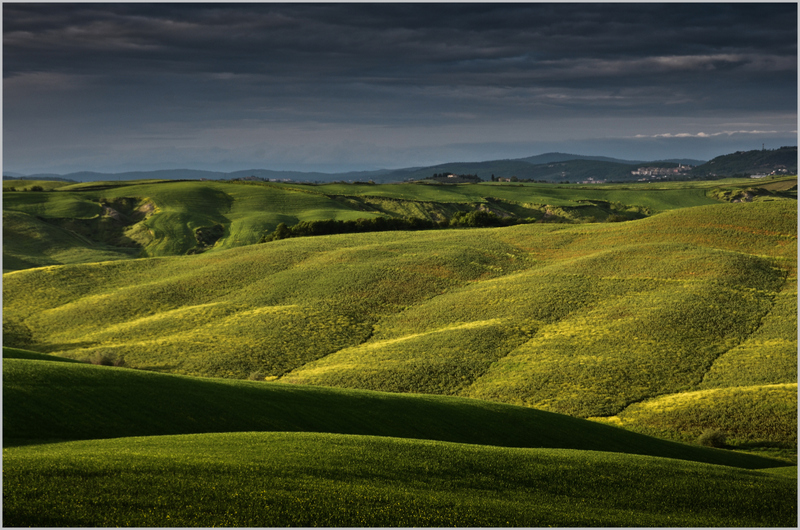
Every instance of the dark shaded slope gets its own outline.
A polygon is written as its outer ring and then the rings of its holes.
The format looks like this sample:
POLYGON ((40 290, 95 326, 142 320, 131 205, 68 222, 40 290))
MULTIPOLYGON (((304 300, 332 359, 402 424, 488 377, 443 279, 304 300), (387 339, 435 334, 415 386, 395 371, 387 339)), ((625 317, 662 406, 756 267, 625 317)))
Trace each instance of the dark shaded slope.
POLYGON ((3 368, 3 399, 4 445, 19 445, 36 441, 58 441, 152 435, 246 431, 298 431, 387 436, 513 447, 539 447, 606 451, 666 457, 747 468, 777 467, 785 463, 757 457, 672 443, 604 425, 538 410, 466 399, 413 395, 399 395, 361 391, 174 376, 116 368, 6 358, 3 368))

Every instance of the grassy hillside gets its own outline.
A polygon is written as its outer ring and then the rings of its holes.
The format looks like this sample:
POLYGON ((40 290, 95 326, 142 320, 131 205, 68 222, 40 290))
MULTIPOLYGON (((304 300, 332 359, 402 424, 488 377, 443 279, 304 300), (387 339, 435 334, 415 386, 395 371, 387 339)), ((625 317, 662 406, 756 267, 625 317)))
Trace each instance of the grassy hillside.
POLYGON ((762 445, 769 447, 771 441, 775 446, 788 448, 797 444, 797 383, 790 384, 756 385, 741 387, 718 388, 663 396, 632 405, 617 416, 604 420, 611 424, 632 428, 638 431, 673 438, 675 430, 683 435, 686 442, 696 441, 696 434, 713 425, 727 436, 727 443, 747 448, 753 440, 768 442, 762 445))
POLYGON ((13 446, 34 443, 154 435, 249 431, 326 432, 344 434, 388 436, 497 446, 562 448, 640 454, 747 468, 763 468, 787 464, 778 461, 712 449, 682 445, 575 418, 533 409, 461 398, 380 393, 355 390, 197 378, 83 364, 68 364, 34 358, 3 358, 4 445, 13 446))
MULTIPOLYGON (((71 184, 51 181, 48 192, 7 192, 3 196, 4 230, 4 271, 42 266, 219 251, 255 243, 266 233, 271 233, 280 222, 290 226, 302 221, 341 220, 381 217, 412 217, 437 221, 449 219, 460 212, 486 210, 502 217, 513 217, 545 222, 603 222, 612 219, 629 219, 678 208, 711 204, 750 192, 736 186, 754 184, 748 179, 706 183, 684 184, 640 184, 609 186, 559 186, 547 184, 511 184, 487 183, 478 185, 440 186, 412 184, 390 185, 356 185, 334 184, 315 186, 234 182, 194 181, 189 182, 159 181, 101 182, 71 184)), ((758 200, 783 197, 786 191, 770 191, 758 200)), ((780 185, 783 181, 768 181, 761 186, 780 185)))
MULTIPOLYGON (((525 405, 582 417, 616 416, 632 404, 672 394, 702 390, 717 380, 719 388, 796 383, 796 366, 787 350, 796 340, 796 307, 790 303, 796 292, 796 202, 720 204, 665 212, 636 222, 570 225, 529 225, 498 229, 363 234, 295 239, 176 258, 123 261, 19 271, 4 275, 4 315, 31 328, 37 350, 80 359, 102 354, 123 356, 133 367, 187 374, 262 379, 387 391, 458 395, 525 405), (731 374, 741 373, 762 374, 747 382, 731 374), (793 322, 795 328, 768 323, 793 322)), ((774 443, 774 438, 756 433, 747 443, 774 443)), ((679 438, 689 435, 676 423, 672 434, 679 438)), ((782 432, 796 431, 790 419, 782 432)), ((711 420, 702 427, 721 428, 711 420)))
POLYGON ((3 178, 3 191, 4 193, 16 191, 29 191, 32 187, 36 186, 40 187, 44 190, 51 190, 69 185, 71 182, 60 180, 47 180, 25 179, 9 179, 3 178))
POLYGON ((569 189, 550 185, 470 185, 464 186, 388 185, 342 185, 308 186, 201 181, 183 182, 161 181, 71 183, 51 182, 47 192, 5 192, 3 196, 4 230, 4 271, 41 266, 153 256, 169 256, 208 251, 218 251, 254 243, 281 223, 292 225, 302 221, 383 217, 415 217, 433 220, 448 219, 458 212, 488 209, 497 215, 565 222, 604 221, 611 215, 626 217, 675 208, 714 203, 702 187, 654 189, 650 187, 569 189))
POLYGON ((467 399, 185 377, 117 368, 57 362, 20 350, 4 350, 4 465, 3 526, 542 526, 790 526, 796 524, 796 468, 777 461, 725 451, 676 444, 603 425, 538 410, 467 399))
POLYGON ((8 271, 71 263, 85 263, 129 259, 133 258, 139 253, 138 249, 117 247, 95 241, 60 226, 43 221, 29 214, 3 209, 3 271, 8 271))
POLYGON ((74 364, 79 363, 83 364, 83 361, 45 354, 17 348, 3 346, 2 353, 3 351, 3 359, 11 359, 18 360, 16 359, 32 360, 51 361, 72 363, 74 364))
POLYGON ((3 361, 3 526, 737 526, 797 526, 797 467, 797 430, 797 228, 796 179, 745 180, 711 183, 585 187, 541 185, 329 185, 317 187, 209 182, 112 182, 60 186, 52 192, 4 192, 4 270, 3 287, 4 344, 3 361), (498 228, 344 234, 251 244, 278 223, 385 216, 437 219, 476 209, 546 222, 498 228), (123 359, 126 369, 75 361, 123 359), (596 222, 621 217, 649 216, 625 223, 596 222))
POLYGON ((679 186, 640 184, 620 185, 574 186, 528 183, 481 183, 483 184, 453 186, 420 184, 385 185, 379 186, 328 184, 314 188, 326 193, 396 198, 400 199, 449 203, 485 202, 489 197, 517 203, 521 205, 529 204, 559 206, 578 206, 587 201, 607 201, 648 208, 653 211, 663 211, 671 209, 716 203, 714 199, 707 198, 704 187, 688 185, 679 186))
POLYGON ((272 527, 287 526, 400 527, 424 526, 495 527, 584 526, 791 527, 797 524, 796 477, 652 457, 585 451, 507 448, 391 438, 307 433, 228 433, 97 440, 4 449, 3 525, 8 526, 225 526, 272 527))

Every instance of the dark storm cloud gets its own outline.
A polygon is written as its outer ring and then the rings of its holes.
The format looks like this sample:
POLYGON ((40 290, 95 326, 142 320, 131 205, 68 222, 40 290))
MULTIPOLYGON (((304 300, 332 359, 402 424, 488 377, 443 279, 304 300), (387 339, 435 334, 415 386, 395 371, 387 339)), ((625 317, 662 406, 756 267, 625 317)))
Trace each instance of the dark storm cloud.
POLYGON ((235 121, 245 128, 259 124, 314 123, 379 124, 400 127, 410 124, 485 124, 505 120, 609 117, 720 116, 726 112, 796 114, 797 84, 797 4, 113 4, 8 4, 3 5, 3 53, 6 136, 53 135, 32 129, 37 122, 81 130, 81 122, 95 129, 148 128, 150 137, 184 133, 179 124, 194 123, 198 128, 224 127, 235 121))
POLYGON ((340 78, 435 83, 455 74, 457 82, 497 85, 516 79, 527 84, 534 69, 536 79, 586 78, 641 74, 660 73, 679 71, 738 70, 746 72, 786 71, 796 56, 796 8, 794 4, 619 5, 578 5, 368 4, 334 5, 226 4, 154 4, 4 4, 4 76, 36 71, 75 73, 136 74, 163 73, 166 66, 173 72, 196 73, 224 72, 329 79, 340 78), (662 57, 678 58, 673 64, 641 61, 662 57), (492 81, 491 73, 500 74, 502 81, 492 81))

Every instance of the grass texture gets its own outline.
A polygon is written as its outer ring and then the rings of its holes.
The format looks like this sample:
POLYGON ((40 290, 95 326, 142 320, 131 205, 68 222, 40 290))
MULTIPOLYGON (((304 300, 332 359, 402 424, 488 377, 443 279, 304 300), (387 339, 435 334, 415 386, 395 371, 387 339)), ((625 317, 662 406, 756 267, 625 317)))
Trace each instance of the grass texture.
POLYGON ((500 214, 540 219, 547 214, 568 221, 605 221, 609 214, 607 208, 600 208, 598 201, 624 209, 655 211, 714 203, 703 187, 663 188, 655 189, 651 186, 565 188, 549 184, 507 185, 430 186, 409 184, 371 186, 331 184, 320 186, 304 186, 273 183, 240 183, 220 181, 143 181, 71 184, 35 182, 47 192, 7 191, 3 194, 4 230, 4 272, 40 266, 143 257, 180 255, 198 251, 217 251, 255 243, 266 233, 271 233, 280 222, 290 226, 302 221, 341 220, 381 217, 416 217, 433 220, 447 218, 459 211, 470 211, 483 206, 500 214), (98 226, 113 224, 103 205, 124 200, 151 204, 155 209, 146 220, 130 220, 126 230, 129 240, 137 243, 135 249, 119 248, 118 235, 110 237, 98 226), (200 245, 195 232, 221 226, 221 237, 210 245, 200 245))
POLYGON ((755 441, 767 442, 767 446, 772 445, 789 449, 797 447, 797 383, 709 389, 662 396, 631 405, 616 417, 607 419, 610 423, 654 435, 693 443, 707 429, 713 429, 726 435, 729 444, 745 447, 755 441))
POLYGON ((652 457, 573 450, 507 448, 392 438, 312 433, 224 433, 115 439, 4 448, 3 526, 181 526, 278 527, 282 526, 415 527, 665 526, 698 527, 792 527, 797 525, 796 477, 652 457))
POLYGON ((4 274, 4 315, 28 326, 36 341, 32 349, 81 360, 101 354, 123 356, 131 367, 185 374, 240 378, 260 373, 262 379, 383 391, 456 395, 536 407, 581 417, 616 416, 632 404, 662 396, 705 389, 796 383, 796 359, 788 351, 796 342, 796 203, 788 201, 741 204, 723 204, 674 210, 628 223, 516 226, 511 228, 345 235, 288 240, 190 256, 41 268, 4 274))
POLYGON ((713 204, 712 190, 751 182, 575 187, 546 185, 382 186, 149 182, 60 185, 51 192, 4 192, 4 271, 3 291, 4 328, 29 350, 3 350, 3 526, 438 526, 589 526, 796 527, 797 516, 797 439, 797 212, 795 200, 713 204), (628 205, 657 215, 626 223, 534 224, 507 228, 359 234, 301 238, 247 246, 279 223, 386 215, 434 218, 479 206, 535 218, 601 220, 606 208, 593 200, 628 205), (697 446, 709 432, 737 451, 697 446), (123 357, 129 369, 75 361, 123 357))
POLYGON ((243 431, 297 431, 401 437, 498 446, 562 448, 630 453, 673 458, 747 468, 762 468, 785 465, 779 461, 674 443, 575 418, 533 409, 463 398, 383 393, 355 390, 200 378, 150 373, 136 370, 38 360, 5 358, 3 368, 4 444, 9 446, 36 443, 123 437, 243 431))

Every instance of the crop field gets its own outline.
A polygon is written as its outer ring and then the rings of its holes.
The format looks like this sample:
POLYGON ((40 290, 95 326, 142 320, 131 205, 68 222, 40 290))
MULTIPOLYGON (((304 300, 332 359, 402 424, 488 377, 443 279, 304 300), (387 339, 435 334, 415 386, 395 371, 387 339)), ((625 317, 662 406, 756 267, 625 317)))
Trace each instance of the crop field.
MULTIPOLYGON (((605 186, 507 185, 388 185, 179 182, 95 183, 4 193, 4 525, 243 526, 796 526, 797 368, 797 200, 773 194, 751 202, 725 202, 718 190, 755 185, 749 180, 605 186), (514 216, 529 223, 503 227, 355 233, 258 241, 280 223, 386 217, 438 220, 477 211, 514 216), (75 490, 81 502, 68 504, 75 490)), ((787 191, 782 179, 770 183, 778 193, 787 191)))

